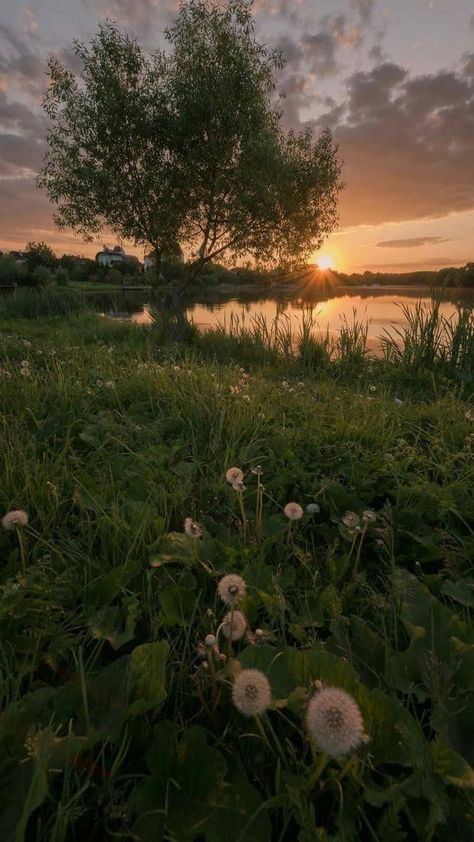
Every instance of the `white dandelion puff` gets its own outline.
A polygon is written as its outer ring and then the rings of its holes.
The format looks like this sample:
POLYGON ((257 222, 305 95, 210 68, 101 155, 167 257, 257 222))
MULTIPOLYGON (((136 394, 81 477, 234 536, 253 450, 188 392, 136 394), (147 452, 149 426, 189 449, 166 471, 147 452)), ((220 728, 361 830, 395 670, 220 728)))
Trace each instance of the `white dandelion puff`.
POLYGON ((357 703, 352 696, 342 689, 329 687, 323 687, 315 692, 308 704, 306 719, 308 729, 310 734, 321 750, 332 757, 336 758, 346 754, 355 749, 365 740, 364 725, 361 712, 357 703))
POLYGON ((243 482, 244 474, 240 468, 236 467, 232 467, 227 470, 226 475, 226 481, 232 485, 235 485, 243 482))
POLYGON ((250 717, 264 713, 271 704, 271 690, 269 682, 264 673, 257 669, 245 669, 240 672, 235 680, 232 691, 232 699, 235 706, 244 716, 250 717))
POLYGON ((246 592, 246 583, 242 577, 234 574, 228 574, 221 579, 218 584, 218 592, 220 597, 224 603, 232 607, 244 599, 246 592))
POLYGON ((310 514, 316 514, 320 512, 321 511, 320 506, 319 504, 315 503, 309 503, 306 507, 306 511, 310 514))
POLYGON ((293 502, 288 502, 285 506, 283 511, 287 518, 292 521, 301 519, 303 516, 303 509, 299 503, 293 502))
POLYGON ((351 511, 347 511, 343 517, 341 518, 342 522, 347 528, 352 530, 356 529, 359 524, 359 517, 356 513, 351 511))
POLYGON ((10 531, 16 528, 23 528, 27 526, 29 518, 27 512, 20 510, 12 510, 4 515, 2 519, 2 525, 6 531, 10 531))
POLYGON ((203 532, 201 526, 191 518, 187 517, 184 522, 184 531, 187 536, 194 538, 198 538, 202 537, 203 532))
POLYGON ((216 644, 216 637, 212 634, 208 634, 205 639, 205 646, 208 647, 214 647, 216 644))
POLYGON ((362 511, 362 518, 363 522, 367 523, 372 523, 376 522, 377 518, 376 514, 373 510, 369 509, 362 511))
POLYGON ((247 629, 247 621, 244 615, 239 611, 234 611, 228 613, 224 618, 222 625, 222 633, 228 640, 235 641, 242 639, 247 629))

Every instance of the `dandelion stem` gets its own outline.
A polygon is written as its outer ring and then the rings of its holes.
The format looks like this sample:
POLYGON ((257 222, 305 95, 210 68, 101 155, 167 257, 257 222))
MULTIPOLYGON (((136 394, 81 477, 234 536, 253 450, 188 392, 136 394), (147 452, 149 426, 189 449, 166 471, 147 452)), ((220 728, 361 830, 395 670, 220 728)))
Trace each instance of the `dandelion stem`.
POLYGON ((328 754, 321 753, 318 760, 317 764, 311 775, 307 783, 306 787, 306 791, 310 792, 318 782, 329 760, 328 754))
POLYGON ((368 524, 366 523, 361 534, 354 565, 353 572, 354 576, 357 572, 360 559, 361 551, 368 524))
POLYGON ((17 527, 15 531, 17 536, 18 542, 20 559, 21 567, 23 575, 27 574, 26 573, 26 556, 25 547, 20 529, 17 527))
POLYGON ((238 490, 237 491, 241 515, 242 519, 243 533, 244 543, 246 542, 247 534, 247 521, 245 512, 243 499, 243 495, 242 491, 238 490))

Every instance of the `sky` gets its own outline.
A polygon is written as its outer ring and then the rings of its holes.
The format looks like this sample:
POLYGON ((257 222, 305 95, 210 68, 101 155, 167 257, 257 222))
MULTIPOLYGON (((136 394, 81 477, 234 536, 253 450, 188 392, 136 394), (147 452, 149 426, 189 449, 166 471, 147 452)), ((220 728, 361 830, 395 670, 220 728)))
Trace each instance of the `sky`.
MULTIPOLYGON (((329 126, 339 146, 345 186, 339 200, 339 227, 314 258, 326 257, 341 271, 408 271, 461 265, 474 259, 474 0, 254 0, 258 39, 281 49, 287 62, 279 77, 285 127, 312 128, 316 134, 329 126)), ((179 0, 31 0, 27 3, 0 0, 0 249, 21 249, 28 240, 45 240, 58 252, 92 255, 103 245, 104 236, 93 244, 85 243, 71 232, 56 229, 46 196, 35 187, 35 175, 42 161, 47 121, 41 110, 41 98, 47 86, 47 58, 53 54, 74 67, 73 39, 91 40, 101 19, 115 20, 124 30, 134 33, 147 49, 163 45, 163 28, 173 19, 179 0)), ((141 249, 128 248, 142 258, 141 249)))

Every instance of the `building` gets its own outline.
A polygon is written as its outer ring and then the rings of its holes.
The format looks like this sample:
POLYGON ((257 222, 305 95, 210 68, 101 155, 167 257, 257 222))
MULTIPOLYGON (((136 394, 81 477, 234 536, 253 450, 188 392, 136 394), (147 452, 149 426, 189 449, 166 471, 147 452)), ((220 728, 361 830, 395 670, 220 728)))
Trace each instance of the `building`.
POLYGON ((95 260, 100 266, 113 267, 120 265, 128 265, 132 268, 136 268, 140 266, 140 262, 137 257, 125 254, 124 250, 121 246, 117 245, 110 249, 104 245, 102 251, 98 252, 95 257, 95 260))
POLYGON ((12 250, 9 252, 9 256, 19 263, 24 263, 26 260, 26 254, 24 251, 12 250))

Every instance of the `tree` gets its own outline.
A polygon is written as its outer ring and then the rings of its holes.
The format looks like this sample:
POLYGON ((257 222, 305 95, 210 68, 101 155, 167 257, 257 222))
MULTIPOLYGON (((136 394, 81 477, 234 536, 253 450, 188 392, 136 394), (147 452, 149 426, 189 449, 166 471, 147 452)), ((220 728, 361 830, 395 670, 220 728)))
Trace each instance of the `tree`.
POLYGON ((231 261, 244 256, 260 266, 303 263, 336 226, 336 197, 341 186, 338 156, 329 131, 314 140, 311 131, 283 133, 276 101, 275 71, 283 65, 279 52, 270 52, 255 38, 251 8, 245 0, 228 0, 225 7, 214 0, 192 0, 182 3, 176 20, 166 34, 170 50, 146 56, 136 42, 110 24, 102 25, 91 45, 75 44, 83 68, 78 79, 55 58, 49 63, 51 83, 43 105, 52 120, 45 161, 38 181, 58 207, 56 221, 90 238, 107 225, 120 237, 155 250, 157 272, 161 256, 177 241, 186 246, 194 275, 210 260, 231 261))
POLYGON ((44 267, 50 269, 54 268, 57 264, 57 259, 52 249, 44 242, 28 242, 25 248, 24 254, 28 270, 30 272, 34 270, 38 267, 44 267))

